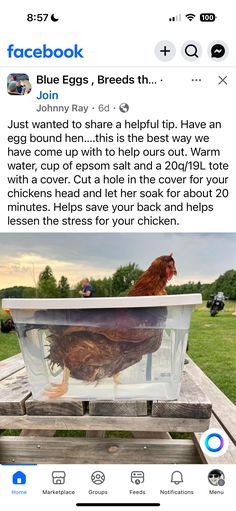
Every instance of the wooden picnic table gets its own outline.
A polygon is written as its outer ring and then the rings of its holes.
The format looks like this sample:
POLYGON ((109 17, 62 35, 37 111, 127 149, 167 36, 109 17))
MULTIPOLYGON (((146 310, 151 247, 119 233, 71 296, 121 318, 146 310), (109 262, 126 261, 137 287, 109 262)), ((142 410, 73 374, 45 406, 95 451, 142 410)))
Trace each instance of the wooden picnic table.
POLYGON ((179 400, 173 401, 96 401, 83 402, 73 398, 55 400, 37 401, 32 398, 22 356, 19 354, 0 362, 0 430, 22 430, 18 436, 0 435, 0 463, 145 463, 215 463, 215 458, 209 458, 202 452, 199 441, 202 432, 211 427, 217 427, 225 430, 230 439, 229 449, 224 456, 217 458, 217 463, 236 463, 236 407, 212 382, 191 359, 185 367, 179 400), (85 437, 54 436, 57 430, 79 430, 87 432, 85 437), (105 437, 105 431, 132 431, 132 438, 105 437), (191 439, 173 439, 168 432, 191 432, 191 439))

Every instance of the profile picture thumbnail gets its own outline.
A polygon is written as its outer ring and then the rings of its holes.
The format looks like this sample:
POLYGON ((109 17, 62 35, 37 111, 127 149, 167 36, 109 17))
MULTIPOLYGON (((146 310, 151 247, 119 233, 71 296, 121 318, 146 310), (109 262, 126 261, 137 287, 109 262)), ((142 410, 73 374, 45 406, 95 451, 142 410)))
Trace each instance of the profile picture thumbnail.
POLYGON ((22 96, 30 93, 32 88, 28 75, 24 73, 12 73, 8 75, 7 80, 7 90, 8 94, 22 96))
POLYGON ((225 477, 224 473, 221 470, 217 469, 213 469, 208 475, 208 479, 211 484, 215 486, 224 486, 225 482, 225 477))

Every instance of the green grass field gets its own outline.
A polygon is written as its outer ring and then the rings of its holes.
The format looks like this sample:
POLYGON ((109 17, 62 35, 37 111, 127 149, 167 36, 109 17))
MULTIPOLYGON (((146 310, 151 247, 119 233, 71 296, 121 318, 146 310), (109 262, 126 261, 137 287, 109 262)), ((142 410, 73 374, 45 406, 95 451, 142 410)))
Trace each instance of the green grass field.
POLYGON ((213 318, 210 316, 209 311, 205 306, 200 306, 193 312, 189 337, 189 355, 205 373, 235 404, 236 402, 236 317, 231 314, 236 311, 236 302, 230 301, 225 303, 225 310, 213 318))
MULTIPOLYGON (((210 316, 209 311, 204 304, 197 307, 193 313, 192 318, 189 336, 189 355, 226 395, 236 404, 236 316, 231 315, 236 309, 236 302, 230 301, 226 303, 224 311, 214 318, 210 316)), ((15 333, 3 334, 0 331, 0 361, 21 351, 15 333)), ((0 320, 7 317, 3 310, 0 308, 0 320)))
MULTIPOLYGON (((15 332, 11 332, 7 334, 2 334, 4 333, 0 332, 0 360, 2 360, 18 353, 20 350, 19 344, 15 332)), ((8 317, 5 312, 1 309, 0 310, 0 320, 5 319, 8 317)))

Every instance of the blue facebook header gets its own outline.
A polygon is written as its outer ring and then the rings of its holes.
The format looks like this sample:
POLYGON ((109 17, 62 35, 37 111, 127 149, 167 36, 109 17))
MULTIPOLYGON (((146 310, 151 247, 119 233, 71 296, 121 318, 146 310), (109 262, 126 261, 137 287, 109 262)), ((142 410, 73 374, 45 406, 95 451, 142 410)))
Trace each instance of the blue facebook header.
POLYGON ((73 48, 65 48, 67 49, 57 48, 53 49, 48 47, 44 43, 41 48, 19 48, 14 46, 14 44, 9 44, 8 49, 7 47, 8 58, 39 58, 44 59, 53 58, 63 58, 61 57, 70 58, 84 58, 83 52, 83 48, 80 48, 78 44, 74 44, 73 48))

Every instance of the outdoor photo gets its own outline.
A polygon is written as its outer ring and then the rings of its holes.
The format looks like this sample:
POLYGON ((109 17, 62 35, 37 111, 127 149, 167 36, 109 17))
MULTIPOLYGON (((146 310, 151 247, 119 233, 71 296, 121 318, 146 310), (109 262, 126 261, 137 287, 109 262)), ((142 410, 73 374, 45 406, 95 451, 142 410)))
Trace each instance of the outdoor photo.
POLYGON ((7 463, 13 458, 19 463, 213 463, 215 452, 220 452, 218 463, 232 463, 230 433, 232 427, 230 411, 235 409, 236 395, 236 268, 235 264, 236 234, 143 234, 1 234, 0 278, 1 320, 0 345, 0 377, 1 463, 7 463), (219 447, 201 434, 213 427, 225 431, 225 437, 219 436, 219 447), (59 436, 61 449, 57 449, 59 436))

